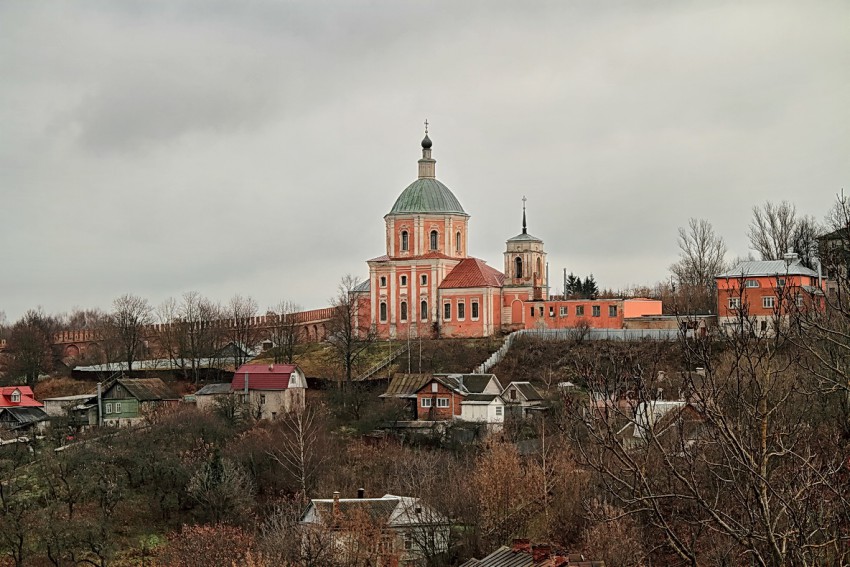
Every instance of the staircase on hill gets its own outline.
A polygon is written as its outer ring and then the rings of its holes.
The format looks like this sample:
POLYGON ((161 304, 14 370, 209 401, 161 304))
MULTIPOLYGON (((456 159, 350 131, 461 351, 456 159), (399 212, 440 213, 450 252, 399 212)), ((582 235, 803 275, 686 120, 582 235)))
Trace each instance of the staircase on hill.
POLYGON ((363 381, 368 380, 386 368, 391 364, 400 356, 408 351, 408 346, 404 344, 393 352, 385 359, 376 364, 355 379, 355 381, 363 381))

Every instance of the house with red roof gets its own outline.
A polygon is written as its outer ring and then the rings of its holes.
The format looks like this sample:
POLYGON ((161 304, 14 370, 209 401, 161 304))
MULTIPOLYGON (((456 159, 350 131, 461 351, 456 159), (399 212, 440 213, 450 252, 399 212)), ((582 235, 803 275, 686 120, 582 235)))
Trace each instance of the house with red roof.
POLYGON ((35 399, 30 386, 8 386, 0 388, 0 428, 17 430, 39 428, 50 419, 43 408, 43 404, 35 399))
POLYGON ((267 364, 247 363, 237 369, 231 383, 231 392, 236 395, 247 412, 256 419, 275 419, 288 412, 303 410, 305 406, 306 378, 303 372, 296 364, 267 364))

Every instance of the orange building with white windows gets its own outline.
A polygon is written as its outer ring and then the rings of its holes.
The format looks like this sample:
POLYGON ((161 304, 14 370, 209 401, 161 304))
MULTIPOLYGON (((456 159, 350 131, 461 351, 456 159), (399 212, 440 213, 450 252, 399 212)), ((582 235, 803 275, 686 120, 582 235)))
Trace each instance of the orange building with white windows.
POLYGON ((380 337, 442 336, 447 337, 485 337, 504 331, 531 328, 564 328, 575 326, 584 317, 592 328, 621 328, 630 309, 638 314, 661 315, 661 302, 654 300, 581 300, 573 306, 573 301, 548 301, 546 253, 541 239, 528 234, 524 207, 521 233, 507 240, 504 256, 504 273, 467 254, 469 216, 449 188, 436 179, 436 162, 432 157, 432 144, 427 132, 422 142, 422 157, 418 163, 418 178, 401 193, 385 218, 386 253, 368 261, 369 277, 357 290, 361 301, 358 317, 368 320, 380 337))
POLYGON ((823 290, 825 285, 818 273, 802 265, 796 253, 788 253, 784 260, 742 262, 729 271, 716 277, 718 295, 717 304, 718 324, 729 332, 742 332, 761 334, 771 334, 775 329, 775 325, 784 323, 788 316, 798 310, 823 309, 823 290))

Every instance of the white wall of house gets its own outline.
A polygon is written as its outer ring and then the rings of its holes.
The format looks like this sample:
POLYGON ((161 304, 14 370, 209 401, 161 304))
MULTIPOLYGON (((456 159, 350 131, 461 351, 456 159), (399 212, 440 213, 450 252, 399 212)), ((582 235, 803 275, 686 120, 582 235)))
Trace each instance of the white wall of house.
POLYGON ((460 419, 466 421, 475 422, 496 423, 500 424, 504 422, 505 405, 503 401, 498 398, 489 403, 463 402, 461 406, 461 414, 460 419))

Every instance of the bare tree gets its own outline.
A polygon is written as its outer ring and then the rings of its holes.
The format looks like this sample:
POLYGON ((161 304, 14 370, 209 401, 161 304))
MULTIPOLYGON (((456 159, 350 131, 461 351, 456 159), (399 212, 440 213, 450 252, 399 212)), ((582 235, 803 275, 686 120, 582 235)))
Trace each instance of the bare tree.
POLYGON ((259 329, 255 320, 258 314, 258 304, 251 296, 245 297, 238 294, 233 296, 223 311, 226 319, 225 330, 226 336, 234 343, 235 363, 237 368, 246 362, 259 340, 259 329))
POLYGON ((125 294, 113 300, 113 308, 110 318, 112 331, 120 347, 123 361, 127 362, 128 375, 132 375, 133 364, 141 354, 145 346, 145 336, 147 329, 153 322, 153 311, 147 299, 130 294, 125 294))
POLYGON ((53 359, 52 346, 54 334, 58 328, 58 324, 54 318, 45 314, 42 309, 27 311, 24 316, 13 325, 10 331, 7 346, 8 353, 12 356, 11 370, 13 375, 19 375, 24 377, 26 384, 34 384, 40 373, 52 371, 53 365, 53 359))
POLYGON ((274 347, 274 362, 291 364, 295 359, 296 348, 302 342, 302 331, 299 325, 298 318, 299 307, 292 302, 283 300, 268 310, 267 315, 267 325, 270 338, 274 347))
POLYGON ((359 311, 360 305, 355 290, 360 283, 359 279, 349 274, 343 277, 339 285, 337 296, 331 300, 333 311, 332 317, 329 323, 328 342, 339 357, 344 373, 346 389, 351 382, 353 377, 354 368, 358 360, 369 347, 376 337, 369 321, 361 317, 359 311))
POLYGON ((711 564, 722 555, 726 564, 749 563, 764 566, 843 564, 847 561, 850 533, 835 526, 844 523, 850 510, 845 478, 847 441, 825 431, 834 430, 829 411, 822 411, 819 396, 813 395, 813 381, 794 364, 800 354, 781 332, 766 336, 731 335, 724 339, 723 355, 715 354, 710 340, 684 343, 684 360, 689 367, 704 367, 704 372, 687 374, 683 380, 684 400, 670 403, 657 399, 655 373, 639 365, 630 369, 629 397, 621 403, 616 391, 621 380, 607 375, 599 376, 595 388, 613 403, 576 412, 574 441, 584 464, 592 469, 606 501, 623 511, 618 516, 639 519, 649 531, 645 540, 659 539, 670 555, 666 559, 694 566, 711 564))
POLYGON ((323 418, 314 405, 302 410, 292 411, 284 415, 282 419, 278 420, 283 435, 279 436, 277 445, 268 452, 270 456, 297 482, 302 497, 306 498, 314 486, 314 481, 327 457, 327 453, 323 450, 321 442, 321 426, 323 418))
POLYGON ((722 237, 716 234, 711 224, 703 219, 690 218, 687 228, 680 227, 678 232, 679 260, 669 267, 679 285, 679 293, 678 298, 683 299, 682 305, 689 311, 711 312, 714 306, 714 287, 715 277, 726 269, 725 257, 727 250, 726 245, 722 237))
POLYGON ((750 225, 749 236, 751 247, 764 260, 781 260, 786 252, 793 251, 797 253, 805 265, 812 267, 817 254, 817 239, 821 230, 816 220, 810 216, 798 217, 795 205, 785 200, 777 204, 767 201, 762 206, 753 206, 753 219, 750 225))

